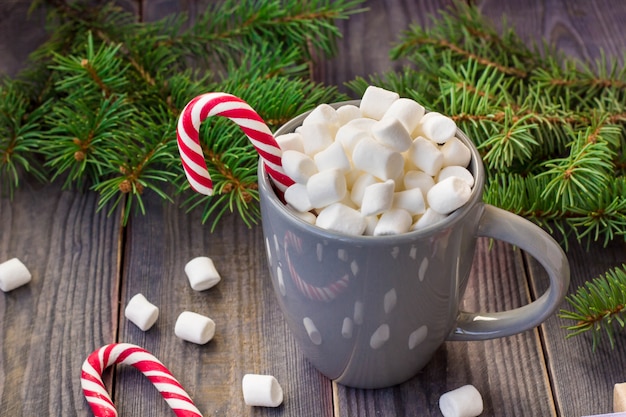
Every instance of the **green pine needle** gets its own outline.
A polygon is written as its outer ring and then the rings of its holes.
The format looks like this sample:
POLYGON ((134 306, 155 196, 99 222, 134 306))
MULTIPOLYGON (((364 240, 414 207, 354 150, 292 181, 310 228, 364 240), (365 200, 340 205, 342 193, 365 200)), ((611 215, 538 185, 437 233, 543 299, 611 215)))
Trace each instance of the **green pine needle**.
POLYGON ((607 337, 612 348, 615 346, 615 328, 624 328, 624 314, 626 306, 626 263, 620 267, 609 270, 604 276, 597 277, 587 282, 573 294, 565 298, 573 310, 562 309, 559 313, 560 318, 573 321, 576 323, 565 327, 569 331, 568 338, 589 332, 592 334, 592 347, 594 352, 603 335, 607 337))

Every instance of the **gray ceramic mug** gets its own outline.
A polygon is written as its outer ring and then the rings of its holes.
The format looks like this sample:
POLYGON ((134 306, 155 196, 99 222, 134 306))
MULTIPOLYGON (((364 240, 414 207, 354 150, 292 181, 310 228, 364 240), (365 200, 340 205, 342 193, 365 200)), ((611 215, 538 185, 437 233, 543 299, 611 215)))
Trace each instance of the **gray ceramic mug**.
MULTIPOLYGON (((379 388, 391 386, 409 380, 427 363, 441 344, 447 340, 466 341, 490 339, 519 333, 539 325, 555 311, 565 296, 569 283, 569 266, 563 250, 546 232, 526 219, 481 202, 485 178, 484 167, 476 148, 463 132, 459 131, 456 136, 470 148, 472 156, 469 168, 476 180, 470 201, 441 222, 421 230, 394 236, 350 236, 328 231, 306 223, 288 210, 277 196, 262 165, 258 171, 263 231, 270 273, 278 302, 291 331, 308 360, 323 374, 343 385, 361 388, 379 388), (480 235, 508 242, 528 252, 541 263, 549 275, 550 285, 543 295, 529 304, 513 310, 492 313, 459 311, 459 306, 466 287, 474 255, 476 240, 480 235)), ((306 118, 306 113, 288 122, 277 131, 276 135, 292 132, 306 118)))

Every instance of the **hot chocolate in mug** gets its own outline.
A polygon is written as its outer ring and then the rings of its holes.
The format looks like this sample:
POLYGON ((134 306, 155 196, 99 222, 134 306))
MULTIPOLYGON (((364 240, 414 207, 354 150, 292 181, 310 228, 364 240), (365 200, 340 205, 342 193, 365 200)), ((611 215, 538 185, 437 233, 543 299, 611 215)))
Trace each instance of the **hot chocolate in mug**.
MULTIPOLYGON (((528 220, 485 203, 481 200, 485 178, 484 168, 477 149, 460 129, 456 135, 471 151, 470 171, 475 180, 470 200, 443 220, 423 229, 393 236, 353 236, 332 232, 307 223, 290 211, 277 195, 261 162, 258 172, 263 231, 269 269, 277 300, 291 331, 304 355, 321 373, 343 385, 360 388, 379 388, 392 386, 410 379, 424 367, 444 341, 463 341, 484 340, 512 335, 538 326, 555 311, 565 296, 569 283, 569 266, 564 252, 551 236, 528 220), (506 241, 526 251, 540 262, 549 275, 549 288, 538 299, 522 307, 502 312, 468 312, 459 310, 473 262, 476 240, 481 236, 506 241)), ((305 113, 288 122, 276 132, 276 136, 294 131, 309 113, 305 113)), ((359 102, 333 103, 334 107, 359 102)))

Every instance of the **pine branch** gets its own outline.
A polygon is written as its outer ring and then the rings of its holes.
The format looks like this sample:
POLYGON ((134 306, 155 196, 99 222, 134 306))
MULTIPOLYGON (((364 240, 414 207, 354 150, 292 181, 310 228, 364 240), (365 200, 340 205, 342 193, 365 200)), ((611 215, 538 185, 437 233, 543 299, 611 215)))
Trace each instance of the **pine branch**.
POLYGON ((449 115, 476 144, 487 169, 486 201, 529 218, 549 230, 560 234, 565 246, 569 235, 607 244, 614 239, 626 239, 623 227, 626 220, 623 191, 626 132, 626 70, 612 61, 602 59, 593 66, 566 58, 548 47, 544 56, 529 48, 510 30, 500 35, 475 9, 458 1, 452 8, 439 14, 430 27, 411 26, 391 52, 392 58, 403 58, 412 63, 405 71, 373 76, 347 83, 359 95, 370 84, 378 85, 419 101, 429 109, 449 115))
MULTIPOLYGON (((334 22, 361 11, 358 1, 319 1, 223 2, 191 21, 184 15, 174 15, 157 22, 141 23, 111 2, 67 2, 48 0, 39 3, 49 10, 50 40, 34 53, 32 65, 0 88, 0 93, 7 99, 0 104, 0 181, 12 191, 25 171, 46 179, 65 178, 65 187, 88 187, 100 195, 98 207, 111 212, 122 205, 125 223, 133 212, 145 212, 144 197, 149 191, 170 202, 175 193, 186 192, 188 187, 183 175, 175 141, 175 125, 180 112, 191 98, 208 91, 227 91, 248 101, 273 128, 320 103, 346 99, 336 88, 317 85, 310 81, 310 57, 314 49, 326 54, 332 53, 336 39, 340 34, 334 22), (41 158, 44 166, 36 165, 41 158)), ((215 196, 205 197, 193 193, 188 204, 192 207, 203 206, 203 220, 217 222, 225 212, 236 211, 250 225, 258 218, 255 150, 237 126, 224 119, 203 124, 201 134, 209 168, 214 176, 215 196)))
POLYGON ((565 327, 569 331, 568 338, 588 332, 592 334, 592 347, 594 352, 604 333, 613 349, 615 345, 615 328, 624 328, 625 324, 624 317, 626 302, 626 264, 622 264, 621 268, 610 269, 604 276, 597 277, 587 282, 577 290, 576 294, 570 295, 566 299, 573 310, 562 309, 559 314, 560 318, 573 321, 576 323, 565 327))

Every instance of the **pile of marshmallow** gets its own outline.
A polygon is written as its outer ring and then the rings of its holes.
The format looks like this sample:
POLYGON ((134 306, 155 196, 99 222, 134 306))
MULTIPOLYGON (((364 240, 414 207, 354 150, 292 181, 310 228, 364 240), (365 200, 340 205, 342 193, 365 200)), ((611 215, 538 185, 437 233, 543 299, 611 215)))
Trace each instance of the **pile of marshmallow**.
POLYGON ((275 139, 283 151, 282 162, 284 172, 296 182, 285 190, 284 197, 288 207, 301 219, 325 229, 353 235, 393 235, 420 229, 436 223, 466 203, 470 198, 474 181, 473 175, 467 168, 471 159, 471 150, 456 137, 457 127, 453 119, 436 112, 426 113, 424 107, 414 100, 399 97, 397 93, 373 86, 368 86, 358 106, 347 104, 336 109, 328 104, 318 105, 294 132, 278 135, 275 139))

